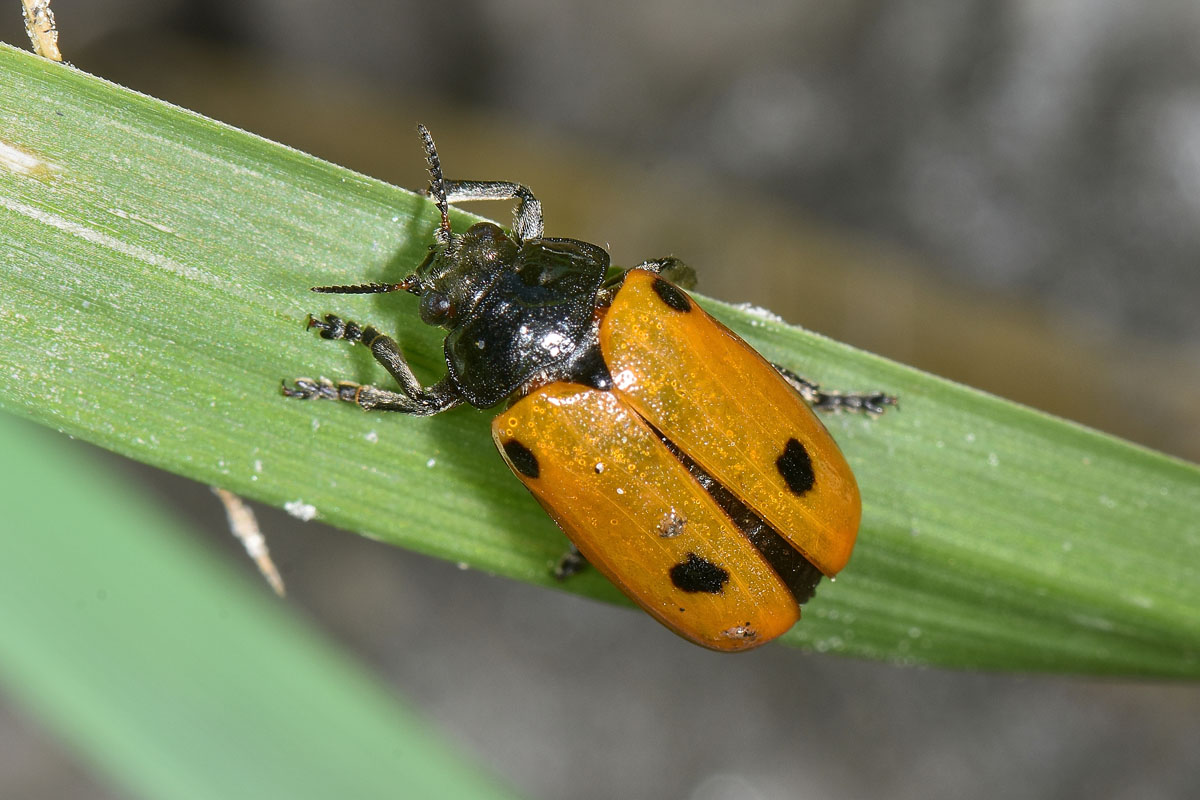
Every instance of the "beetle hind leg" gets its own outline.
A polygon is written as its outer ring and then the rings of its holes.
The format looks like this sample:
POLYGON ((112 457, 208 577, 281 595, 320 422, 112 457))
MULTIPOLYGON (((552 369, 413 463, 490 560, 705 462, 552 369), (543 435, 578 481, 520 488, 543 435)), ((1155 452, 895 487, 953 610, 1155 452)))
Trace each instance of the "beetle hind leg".
POLYGON ((575 575, 587 568, 589 563, 575 545, 571 543, 568 550, 561 556, 554 569, 555 578, 562 581, 575 575))
POLYGON ((820 385, 778 364, 773 364, 781 375, 804 399, 813 409, 821 411, 850 411, 881 415, 888 407, 898 407, 898 398, 884 393, 847 393, 823 390, 820 385))

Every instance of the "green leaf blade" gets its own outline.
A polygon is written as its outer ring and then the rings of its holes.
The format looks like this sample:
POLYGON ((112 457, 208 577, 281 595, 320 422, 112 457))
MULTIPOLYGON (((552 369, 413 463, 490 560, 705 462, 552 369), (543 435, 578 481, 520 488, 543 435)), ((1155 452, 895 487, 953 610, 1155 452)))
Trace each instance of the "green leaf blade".
MULTIPOLYGON (((411 297, 320 297, 306 292, 313 285, 397 279, 424 255, 436 217, 424 199, 79 73, 6 49, 0 51, 0 110, 0 140, 57 166, 50 174, 24 175, 0 168, 0 246, 2 270, 0 369, 3 407, 143 461, 274 504, 312 506, 319 520, 500 574, 551 586, 548 567, 562 551, 562 537, 493 453, 485 413, 462 410, 427 421, 365 414, 346 406, 288 401, 278 395, 279 379, 305 376, 386 382, 366 353, 305 335, 304 316, 331 310, 395 334, 421 376, 431 380, 442 370, 437 332, 418 323, 411 297)), ((901 396, 901 409, 874 420, 845 415, 826 419, 860 479, 865 518, 854 558, 837 582, 824 584, 787 640, 818 649, 889 660, 967 667, 1190 677, 1200 676, 1200 474, 1198 468, 724 304, 705 304, 770 358, 835 389, 883 389, 901 396)), ((593 574, 565 588, 611 600, 618 594, 593 574)))
POLYGON ((504 798, 513 796, 452 753, 383 687, 263 590, 232 571, 119 475, 101 472, 65 441, 6 416, 0 419, 0 477, 8 527, 0 538, 0 676, 17 700, 128 790, 151 798, 310 798, 390 796, 504 798))

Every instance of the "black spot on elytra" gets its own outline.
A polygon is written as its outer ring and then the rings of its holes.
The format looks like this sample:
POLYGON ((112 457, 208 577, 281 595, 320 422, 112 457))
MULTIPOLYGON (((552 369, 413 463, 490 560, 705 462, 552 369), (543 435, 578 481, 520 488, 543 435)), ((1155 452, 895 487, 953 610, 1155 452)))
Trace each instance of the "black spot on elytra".
MULTIPOLYGON (((737 498, 732 491, 719 483, 667 439, 663 438, 663 443, 688 470, 692 476, 718 504, 768 562, 787 586, 800 605, 814 597, 816 587, 822 577, 822 573, 775 530, 737 498)), ((661 536, 663 530, 660 523, 659 532, 661 536)))
POLYGON ((539 466, 537 458, 527 447, 517 440, 513 439, 504 443, 503 448, 506 456, 514 468, 523 475, 530 478, 539 478, 539 466))
POLYGON ((673 584, 682 591, 690 593, 698 593, 721 594, 724 585, 730 578, 727 570, 693 553, 687 553, 687 560, 674 565, 669 572, 673 584))
POLYGON ((815 477, 810 457, 804 446, 796 438, 790 438, 785 446, 783 454, 776 460, 776 466, 791 491, 797 495, 802 495, 811 490, 815 482, 815 477))
POLYGON ((678 312, 689 312, 693 306, 686 294, 662 278, 655 278, 653 282, 652 287, 661 300, 669 307, 678 312))

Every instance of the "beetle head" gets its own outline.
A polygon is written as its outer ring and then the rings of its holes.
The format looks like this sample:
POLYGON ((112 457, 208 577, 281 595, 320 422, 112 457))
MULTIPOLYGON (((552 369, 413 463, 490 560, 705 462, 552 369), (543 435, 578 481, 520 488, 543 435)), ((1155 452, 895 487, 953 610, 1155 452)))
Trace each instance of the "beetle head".
POLYGON ((463 234, 455 234, 450 227, 447 192, 436 148, 428 131, 422 124, 417 127, 425 146, 430 174, 429 193, 439 210, 441 219, 426 257, 416 270, 399 283, 390 284, 378 283, 313 287, 313 291, 325 293, 357 294, 405 291, 421 296, 419 314, 424 323, 453 330, 476 305, 500 272, 514 264, 520 249, 520 242, 495 224, 487 222, 476 223, 463 234))
POLYGON ((488 287, 493 284, 498 273, 514 263, 519 249, 518 243, 498 226, 489 222, 479 222, 462 234, 438 235, 425 260, 405 282, 411 286, 409 290, 421 296, 420 317, 427 324, 453 329, 465 313, 475 306, 488 287))

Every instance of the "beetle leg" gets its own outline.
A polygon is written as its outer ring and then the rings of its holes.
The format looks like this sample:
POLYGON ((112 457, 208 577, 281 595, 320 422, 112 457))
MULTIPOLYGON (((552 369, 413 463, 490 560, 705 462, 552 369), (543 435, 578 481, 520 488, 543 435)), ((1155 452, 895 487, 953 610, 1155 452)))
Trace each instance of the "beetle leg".
POLYGON ((431 180, 428 194, 434 198, 442 215, 442 226, 437 240, 444 244, 449 241, 450 231, 447 207, 448 203, 465 202, 479 200, 518 200, 514 215, 514 231, 521 241, 543 238, 544 226, 541 204, 527 187, 521 184, 505 181, 454 181, 444 179, 436 147, 427 129, 422 125, 418 125, 418 130, 426 150, 431 180))
POLYGON ((635 268, 649 271, 659 275, 683 289, 688 290, 694 289, 697 281, 694 269, 681 260, 673 256, 649 260, 640 263, 635 268))
POLYGON ((355 403, 366 410, 389 410, 420 416, 434 415, 460 404, 462 400, 448 377, 427 388, 422 386, 409 367, 396 342, 370 326, 364 328, 351 321, 345 321, 333 314, 327 314, 322 321, 309 316, 306 327, 318 329, 322 338, 362 343, 368 347, 377 361, 395 378, 402 391, 396 392, 345 381, 336 384, 326 379, 315 381, 305 378, 294 380, 294 387, 283 386, 283 394, 301 399, 318 398, 342 400, 355 403))
POLYGON ((787 382, 795 388, 800 394, 815 410, 826 411, 857 411, 875 414, 882 414, 888 406, 898 407, 898 398, 882 393, 846 393, 822 390, 819 385, 778 364, 773 364, 787 382))
POLYGON ((564 580, 580 572, 586 568, 589 563, 572 542, 568 550, 560 559, 556 565, 554 571, 554 575, 559 581, 564 580))
POLYGON ((485 200, 517 200, 517 205, 514 214, 514 230, 518 239, 522 241, 543 238, 544 226, 541 203, 526 186, 518 183, 503 181, 464 181, 444 180, 444 186, 447 202, 452 203, 485 200))
POLYGON ((306 325, 308 329, 316 328, 322 338, 329 340, 342 340, 366 345, 374 357, 397 381, 406 395, 419 395, 423 390, 421 384, 409 368, 403 355, 395 341, 370 326, 363 328, 353 321, 345 321, 333 314, 326 314, 323 320, 318 320, 309 315, 306 325))
POLYGON ((447 378, 415 395, 411 395, 347 381, 334 382, 326 378, 315 380, 308 378, 296 378, 290 388, 285 381, 282 386, 282 393, 286 396, 299 399, 331 399, 355 403, 365 410, 395 411, 416 416, 431 416, 459 405, 462 401, 447 378))

